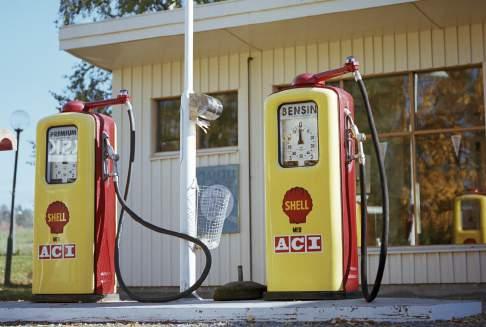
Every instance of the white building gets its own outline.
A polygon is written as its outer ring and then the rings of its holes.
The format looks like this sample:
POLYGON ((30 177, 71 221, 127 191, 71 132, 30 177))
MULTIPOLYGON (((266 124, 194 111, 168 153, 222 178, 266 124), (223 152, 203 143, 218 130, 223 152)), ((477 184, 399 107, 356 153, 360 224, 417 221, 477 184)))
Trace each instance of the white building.
MULTIPOLYGON (((215 263, 205 285, 219 285, 237 279, 237 265, 243 265, 245 278, 265 283, 264 197, 262 123, 264 98, 280 86, 289 84, 296 75, 303 72, 317 72, 341 66, 346 56, 353 55, 360 61, 362 74, 368 82, 382 140, 388 143, 385 161, 389 175, 391 206, 391 245, 383 283, 388 284, 486 283, 486 248, 484 244, 452 245, 452 203, 456 195, 470 188, 486 188, 485 102, 484 97, 486 49, 486 2, 479 0, 264 0, 229 0, 195 7, 195 91, 221 96, 226 104, 224 123, 215 122, 210 136, 199 139, 198 167, 232 165, 238 196, 237 225, 232 227, 233 233, 224 234, 219 248, 213 252, 215 263), (462 144, 458 152, 454 153, 451 135, 461 135, 462 144)), ((177 230, 179 225, 178 103, 183 83, 183 9, 63 27, 60 32, 61 49, 113 72, 113 94, 126 87, 133 98, 137 124, 137 148, 130 203, 135 210, 155 223, 177 230)), ((151 233, 127 219, 122 250, 122 269, 128 284, 134 286, 176 286, 179 281, 178 241, 151 233)), ((115 108, 123 170, 128 158, 128 119, 115 108)), ((377 266, 377 249, 371 249, 369 263, 372 276, 377 266)), ((350 82, 338 80, 339 85, 353 92, 350 82)))

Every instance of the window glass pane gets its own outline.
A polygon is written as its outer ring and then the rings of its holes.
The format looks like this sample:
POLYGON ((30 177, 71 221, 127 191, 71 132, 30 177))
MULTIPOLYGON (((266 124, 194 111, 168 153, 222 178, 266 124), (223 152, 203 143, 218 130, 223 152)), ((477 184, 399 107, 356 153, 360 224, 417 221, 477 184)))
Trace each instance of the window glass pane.
MULTIPOLYGON (((206 135, 198 126, 197 131, 197 148, 212 148, 238 145, 238 99, 237 92, 225 92, 227 93, 210 94, 222 101, 223 107, 223 112, 220 118, 215 121, 210 122, 210 126, 206 135)), ((158 100, 157 121, 157 141, 156 152, 173 151, 178 151, 179 147, 180 129, 179 130, 180 118, 180 98, 165 99, 158 100)))
MULTIPOLYGON (((410 199, 411 195, 410 188, 411 183, 410 166, 410 143, 408 138, 404 137, 395 137, 381 140, 381 146, 384 157, 385 168, 388 180, 390 217, 389 234, 389 244, 394 246, 405 245, 409 245, 409 238, 412 231, 412 209, 410 205, 410 199)), ((369 168, 367 171, 367 181, 371 186, 367 189, 368 209, 367 245, 376 246, 380 245, 381 232, 382 226, 382 210, 381 187, 376 159, 372 143, 369 139, 365 144, 366 164, 369 168)))
POLYGON ((223 105, 223 113, 217 120, 212 122, 206 134, 200 130, 198 134, 199 138, 198 144, 198 148, 209 148, 230 146, 234 146, 238 145, 238 99, 237 92, 226 92, 228 93, 210 94, 214 97, 220 100, 223 105))
POLYGON ((462 200, 461 202, 462 230, 479 230, 480 226, 480 202, 477 200, 462 200))
POLYGON ((478 189, 483 192, 486 185, 486 140, 484 132, 464 132, 455 134, 445 133, 420 136, 416 136, 416 159, 418 191, 420 195, 420 221, 418 225, 420 244, 426 245, 431 244, 451 244, 453 237, 453 215, 454 201, 456 197, 471 190, 478 189))
POLYGON ((158 100, 157 136, 158 134, 157 143, 157 152, 168 151, 175 151, 179 150, 179 145, 180 131, 179 127, 180 119, 180 98, 174 98, 170 99, 158 100))
MULTIPOLYGON (((409 127, 410 103, 408 75, 397 75, 395 76, 389 76, 366 78, 365 83, 372 108, 376 127, 379 133, 408 131, 409 127)), ((344 89, 350 93, 354 99, 356 122, 361 131, 369 135, 370 131, 362 98, 358 85, 354 80, 344 80, 344 89)))
POLYGON ((481 68, 470 68, 466 69, 460 69, 429 72, 416 74, 417 106, 417 111, 415 115, 415 124, 417 129, 431 129, 480 126, 484 124, 484 106, 483 93, 482 72, 481 68))
POLYGON ((66 184, 75 182, 77 178, 77 154, 78 132, 77 127, 73 125, 48 128, 47 134, 47 141, 48 147, 46 169, 46 181, 50 184, 66 184))

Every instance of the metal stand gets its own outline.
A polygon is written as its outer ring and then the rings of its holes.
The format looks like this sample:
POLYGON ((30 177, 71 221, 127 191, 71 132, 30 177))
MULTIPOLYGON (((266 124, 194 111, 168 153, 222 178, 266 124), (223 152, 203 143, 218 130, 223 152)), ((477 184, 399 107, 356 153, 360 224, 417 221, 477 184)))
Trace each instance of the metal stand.
POLYGON ((7 247, 5 268, 4 283, 5 287, 11 285, 11 264, 13 252, 13 243, 15 223, 14 218, 15 195, 18 160, 18 154, 20 145, 19 140, 22 129, 16 129, 17 148, 15 152, 15 160, 14 167, 13 182, 11 202, 10 222, 8 239, 7 240, 7 247))

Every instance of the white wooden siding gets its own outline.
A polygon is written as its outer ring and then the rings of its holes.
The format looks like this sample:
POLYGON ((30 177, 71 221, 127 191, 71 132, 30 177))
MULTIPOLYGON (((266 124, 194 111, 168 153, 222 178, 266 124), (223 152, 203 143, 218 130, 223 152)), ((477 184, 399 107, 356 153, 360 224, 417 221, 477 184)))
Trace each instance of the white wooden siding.
MULTIPOLYGON (((340 66, 347 55, 355 55, 361 63, 361 70, 365 75, 400 72, 469 64, 478 64, 485 61, 486 27, 482 24, 476 24, 397 34, 356 36, 352 39, 322 41, 289 47, 239 53, 207 58, 198 58, 195 62, 195 90, 202 92, 238 90, 239 118, 239 146, 236 152, 198 155, 198 166, 240 163, 240 233, 223 236, 219 250, 214 251, 214 265, 206 285, 217 285, 236 279, 236 265, 243 264, 246 278, 250 277, 249 231, 251 214, 252 278, 258 282, 265 282, 264 196, 263 159, 263 101, 272 91, 273 85, 288 84, 298 73, 320 71, 340 66), (248 57, 252 58, 250 65, 250 89, 248 89, 248 57), (248 138, 251 143, 248 153, 248 138)), ((136 158, 130 203, 136 210, 156 223, 178 230, 178 159, 174 157, 153 157, 154 126, 152 98, 181 95, 182 67, 181 62, 162 62, 156 65, 135 66, 113 71, 113 90, 128 88, 134 98, 138 133, 136 158)), ((432 246, 393 250, 389 254, 384 280, 384 284, 486 282, 486 247, 436 247, 432 246)), ((154 235, 127 221, 124 238, 122 267, 129 285, 178 285, 178 241, 154 235)), ((123 155, 123 162, 127 161, 128 137, 126 132, 118 133, 123 155)), ((374 276, 377 263, 377 253, 369 253, 370 276, 374 276)), ((115 117, 124 132, 128 130, 127 119, 115 110, 115 117)), ((200 269, 202 261, 200 257, 197 262, 200 269)))
MULTIPOLYGON (((454 248, 447 246, 397 247, 390 249, 387 260, 386 268, 383 277, 383 284, 417 284, 472 283, 486 283, 486 246, 480 245, 461 245, 454 248)), ((368 281, 372 283, 376 273, 379 255, 377 249, 373 249, 368 255, 368 281)))
MULTIPOLYGON (((121 88, 128 88, 132 97, 137 131, 136 144, 137 148, 130 194, 128 202, 134 210, 153 223, 174 230, 179 230, 179 161, 177 153, 166 155, 154 154, 155 144, 155 99, 180 95, 182 90, 182 64, 179 61, 152 65, 134 66, 113 71, 113 89, 115 94, 121 88)), ((240 164, 240 190, 239 209, 240 233, 223 234, 219 249, 213 251, 213 267, 205 285, 217 285, 237 279, 237 265, 243 265, 247 277, 250 273, 249 253, 248 194, 248 160, 239 161, 241 156, 246 157, 248 152, 246 145, 247 116, 246 67, 247 54, 234 54, 215 58, 202 58, 195 61, 195 92, 212 92, 232 90, 238 90, 239 118, 238 128, 240 144, 239 148, 207 153, 199 153, 197 159, 198 166, 208 166, 232 164, 240 164)), ((149 286, 153 285, 176 286, 179 281, 179 241, 171 237, 163 236, 148 231, 125 216, 125 225, 121 247, 123 255, 121 264, 124 277, 130 286, 149 286)), ((128 117, 120 111, 115 111, 114 116, 119 127, 118 134, 120 152, 122 153, 122 182, 126 174, 128 155, 128 117)), ((198 272, 202 271, 204 260, 200 252, 197 259, 198 272)))

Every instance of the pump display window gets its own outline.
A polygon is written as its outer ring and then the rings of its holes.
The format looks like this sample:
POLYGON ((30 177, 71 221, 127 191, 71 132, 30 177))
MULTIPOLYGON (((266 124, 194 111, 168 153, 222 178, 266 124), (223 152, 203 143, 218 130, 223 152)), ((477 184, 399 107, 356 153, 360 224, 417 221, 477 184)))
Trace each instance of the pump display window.
MULTIPOLYGON (((461 212, 462 228, 466 231, 486 230, 486 214, 477 200, 466 200, 456 205, 458 198, 468 194, 486 195, 486 145, 483 74, 481 67, 457 67, 449 69, 364 78, 373 106, 388 178, 390 201, 390 246, 419 245, 464 244, 457 236, 457 228, 454 224, 455 215, 461 212)), ((367 195, 369 203, 368 245, 377 247, 380 243, 379 237, 381 214, 377 208, 381 205, 377 168, 370 140, 370 134, 359 92, 353 80, 344 80, 341 85, 354 96, 357 125, 369 136, 365 146, 369 167, 370 190, 367 195)), ((486 243, 486 239, 478 237, 473 240, 466 238, 466 243, 486 243)))

